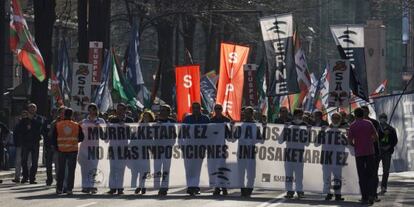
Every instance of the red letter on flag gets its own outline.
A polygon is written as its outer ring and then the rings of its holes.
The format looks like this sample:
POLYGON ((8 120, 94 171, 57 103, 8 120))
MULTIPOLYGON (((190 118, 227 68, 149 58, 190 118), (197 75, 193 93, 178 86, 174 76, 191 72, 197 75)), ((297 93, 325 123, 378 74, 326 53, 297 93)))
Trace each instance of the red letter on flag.
POLYGON ((246 64, 249 52, 249 47, 224 43, 221 44, 220 61, 220 71, 218 89, 216 100, 216 103, 223 105, 223 113, 229 116, 232 120, 236 121, 240 121, 240 115, 242 102, 243 90, 244 76, 243 65, 246 64))
POLYGON ((201 103, 200 92, 200 74, 199 70, 200 66, 198 65, 191 65, 187 66, 180 66, 176 67, 176 89, 177 111, 177 121, 180 122, 182 121, 186 113, 191 113, 191 106, 193 102, 197 102, 201 103))

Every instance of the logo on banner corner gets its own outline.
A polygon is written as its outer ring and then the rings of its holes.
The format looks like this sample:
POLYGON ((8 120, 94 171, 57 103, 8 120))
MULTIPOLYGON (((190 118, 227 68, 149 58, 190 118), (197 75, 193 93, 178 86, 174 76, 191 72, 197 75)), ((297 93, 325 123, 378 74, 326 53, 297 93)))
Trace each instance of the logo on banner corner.
POLYGON ((261 181, 264 182, 270 182, 271 180, 271 174, 264 173, 263 172, 261 181))
POLYGON ((89 75, 89 73, 88 66, 86 65, 79 65, 79 69, 76 71, 76 75, 81 75, 85 76, 89 75))
POLYGON ((332 178, 327 178, 325 183, 329 184, 330 185, 330 189, 335 190, 340 190, 345 184, 345 179, 343 178, 338 178, 330 179, 332 178))
POLYGON ((104 181, 104 177, 105 177, 103 172, 99 169, 95 168, 96 169, 91 169, 88 173, 88 180, 90 183, 97 184, 102 184, 104 181))
POLYGON ((152 173, 150 172, 145 172, 141 179, 146 182, 154 182, 152 181, 156 178, 161 178, 159 179, 163 182, 168 182, 167 179, 168 174, 169 176, 169 172, 163 172, 160 171, 152 173))
POLYGON ((226 172, 230 173, 231 171, 231 169, 224 167, 219 167, 216 171, 210 174, 210 176, 214 176, 218 179, 220 183, 227 182, 225 183, 229 183, 230 180, 229 179, 226 175, 226 172))

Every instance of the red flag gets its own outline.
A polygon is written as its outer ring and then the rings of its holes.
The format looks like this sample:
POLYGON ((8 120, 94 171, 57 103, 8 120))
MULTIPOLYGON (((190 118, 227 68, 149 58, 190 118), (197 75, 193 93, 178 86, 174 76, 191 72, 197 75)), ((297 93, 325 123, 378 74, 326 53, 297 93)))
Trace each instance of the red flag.
POLYGON ((177 111, 177 121, 180 122, 182 121, 185 115, 191 111, 191 106, 193 102, 197 102, 201 103, 200 92, 200 65, 189 65, 187 66, 180 66, 176 67, 176 89, 177 111))
POLYGON ((310 75, 308 71, 307 61, 304 50, 302 49, 300 39, 297 28, 294 33, 295 58, 296 67, 297 79, 300 90, 300 95, 296 97, 298 98, 296 107, 302 107, 303 102, 309 91, 311 84, 311 80, 310 75))
POLYGON ((216 100, 216 103, 223 105, 223 112, 230 117, 235 121, 240 121, 240 115, 242 102, 243 90, 244 76, 243 65, 247 62, 249 51, 249 47, 231 44, 223 43, 221 44, 220 61, 220 69, 218 89, 216 100))
POLYGON ((385 92, 387 84, 387 80, 384 80, 375 90, 370 96, 370 98, 376 97, 381 95, 381 94, 385 92))
POLYGON ((18 0, 12 0, 11 5, 12 11, 10 23, 10 48, 17 56, 18 61, 34 76, 41 82, 46 78, 45 65, 41 54, 28 28, 27 24, 20 7, 18 0))

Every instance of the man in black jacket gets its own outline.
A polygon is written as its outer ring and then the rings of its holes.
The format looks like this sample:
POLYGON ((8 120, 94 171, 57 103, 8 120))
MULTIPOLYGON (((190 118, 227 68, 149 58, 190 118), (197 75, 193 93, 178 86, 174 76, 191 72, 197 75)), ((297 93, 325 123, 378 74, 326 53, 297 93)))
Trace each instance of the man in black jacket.
MULTIPOLYGON (((3 163, 4 149, 4 140, 6 137, 10 132, 8 128, 7 129, 6 125, 1 122, 0 123, 0 167, 4 167, 5 163, 3 163)), ((2 183, 2 180, 0 180, 0 183, 2 183)))
MULTIPOLYGON (((383 136, 383 134, 382 130, 378 121, 369 117, 370 111, 368 106, 364 106, 360 107, 362 108, 364 113, 364 117, 363 118, 370 121, 374 126, 376 130, 379 137, 383 136)), ((379 159, 382 153, 379 147, 379 145, 378 141, 375 141, 374 144, 375 154, 375 158, 377 162, 375 164, 375 168, 374 170, 376 174, 375 190, 376 189, 378 188, 379 180, 378 174, 379 164, 379 159)), ((378 198, 378 194, 376 190, 375 191, 375 196, 374 201, 377 202, 382 201, 378 198)))
POLYGON ((37 184, 36 179, 36 175, 38 166, 39 152, 40 145, 42 124, 42 120, 36 113, 36 105, 32 104, 28 104, 28 118, 21 120, 22 124, 21 130, 22 140, 22 163, 23 177, 21 183, 26 183, 29 179, 31 184, 37 184), (31 162, 32 164, 29 172, 27 161, 31 154, 31 162))
MULTIPOLYGON (((110 190, 106 193, 109 194, 114 194, 117 192, 118 195, 123 195, 124 193, 123 182, 124 177, 124 173, 126 166, 126 162, 119 160, 114 159, 110 161, 109 186, 110 190)), ((111 123, 123 124, 126 123, 133 123, 134 121, 132 118, 126 115, 127 106, 123 103, 118 103, 116 109, 116 115, 114 116, 110 116, 108 122, 111 123)), ((110 140, 109 142, 109 146, 112 146, 113 144, 110 140)), ((123 144, 127 144, 129 143, 125 143, 123 144)))
POLYGON ((392 155, 394 151, 394 147, 395 147, 398 141, 397 134, 395 128, 388 124, 387 121, 387 115, 383 113, 379 115, 380 126, 382 130, 383 133, 379 140, 379 145, 381 153, 378 160, 377 161, 379 166, 379 162, 382 161, 383 169, 383 173, 381 185, 381 190, 380 194, 384 195, 386 191, 387 193, 387 185, 389 174, 390 164, 392 155))
POLYGON ((21 173, 22 168, 21 164, 22 156, 22 147, 24 136, 22 133, 24 130, 25 132, 24 127, 26 127, 28 122, 28 118, 29 114, 27 110, 22 110, 20 118, 15 127, 13 130, 13 137, 16 155, 15 158, 15 178, 11 181, 15 183, 20 183, 21 173))

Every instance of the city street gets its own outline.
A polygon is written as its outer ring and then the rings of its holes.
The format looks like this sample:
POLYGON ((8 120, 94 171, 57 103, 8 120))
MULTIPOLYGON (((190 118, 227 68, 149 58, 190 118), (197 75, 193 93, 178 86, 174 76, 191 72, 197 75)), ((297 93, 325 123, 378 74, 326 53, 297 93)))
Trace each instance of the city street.
MULTIPOLYGON (((251 207, 290 206, 360 206, 358 202, 359 196, 345 196, 345 202, 324 201, 324 196, 316 194, 306 194, 306 198, 299 200, 295 199, 287 200, 283 198, 285 192, 279 191, 272 191, 256 189, 251 198, 239 198, 239 190, 230 190, 229 196, 211 196, 211 190, 203 189, 201 196, 190 197, 185 194, 185 189, 171 189, 170 194, 166 197, 158 197, 155 191, 149 190, 145 196, 135 195, 131 189, 126 190, 126 195, 118 196, 107 195, 103 192, 108 189, 101 189, 97 195, 89 195, 83 194, 77 189, 72 196, 63 195, 57 196, 53 187, 47 187, 43 184, 44 178, 39 178, 39 184, 33 185, 22 184, 16 185, 9 180, 5 180, 0 186, 0 206, 5 207, 14 206, 12 207, 25 206, 35 207, 54 206, 64 207, 113 206, 167 206, 172 207, 177 206, 184 207, 191 206, 206 207, 229 206, 236 206, 241 207, 247 206, 251 207)), ((414 180, 412 176, 404 176, 393 174, 391 177, 388 191, 385 196, 380 197, 382 201, 373 205, 386 207, 393 206, 414 206, 414 180)))

